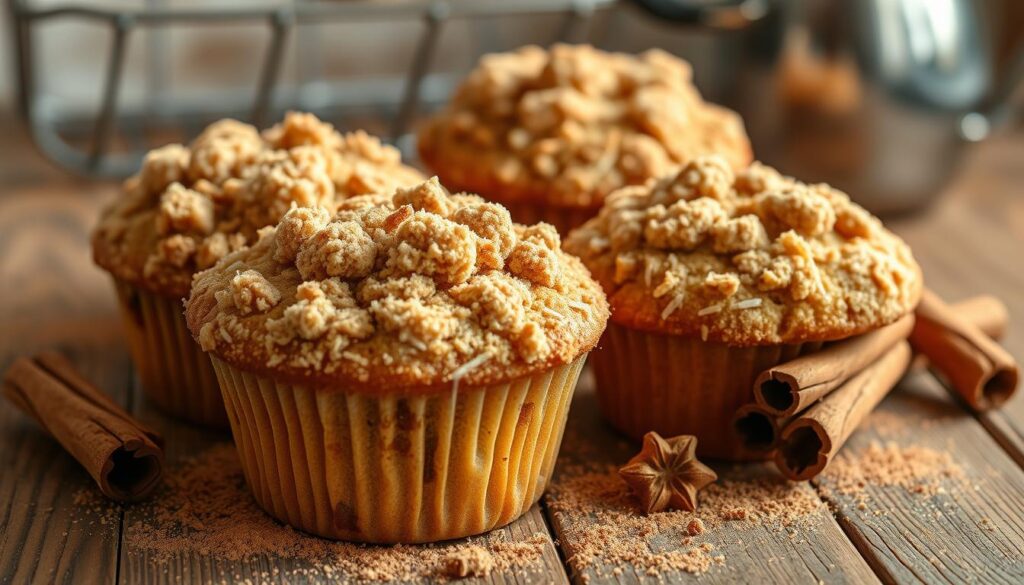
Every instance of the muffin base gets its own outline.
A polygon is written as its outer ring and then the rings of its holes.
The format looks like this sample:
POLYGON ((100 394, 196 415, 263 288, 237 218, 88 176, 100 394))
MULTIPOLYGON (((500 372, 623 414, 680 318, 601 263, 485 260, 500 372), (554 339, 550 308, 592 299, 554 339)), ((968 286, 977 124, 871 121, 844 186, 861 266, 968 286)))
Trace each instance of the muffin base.
POLYGON ((821 348, 819 343, 749 347, 732 347, 683 336, 663 335, 609 323, 591 363, 595 373, 599 405, 606 419, 617 429, 637 440, 650 430, 667 437, 684 434, 697 436, 698 454, 706 457, 730 460, 764 460, 769 456, 751 454, 741 447, 733 431, 732 422, 738 408, 753 401, 753 382, 767 368, 821 348))
POLYGON ((540 497, 551 477, 575 386, 586 358, 584 354, 571 363, 507 383, 420 395, 372 395, 283 384, 238 369, 212 355, 244 473, 257 502, 272 516, 297 528, 323 537, 374 543, 411 543, 439 541, 481 533, 507 524, 527 511, 540 497))
POLYGON ((215 375, 208 357, 195 342, 187 328, 180 299, 155 294, 118 279, 114 279, 121 314, 133 359, 146 396, 164 413, 207 427, 227 428, 228 420, 215 375))

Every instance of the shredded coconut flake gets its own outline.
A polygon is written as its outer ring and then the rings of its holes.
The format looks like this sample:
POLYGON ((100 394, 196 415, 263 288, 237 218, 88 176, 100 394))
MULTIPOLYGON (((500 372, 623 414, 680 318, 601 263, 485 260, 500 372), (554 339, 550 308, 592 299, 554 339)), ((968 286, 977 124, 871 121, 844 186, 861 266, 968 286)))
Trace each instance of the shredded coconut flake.
POLYGON ((595 237, 591 239, 590 244, 589 244, 592 251, 596 253, 602 252, 610 248, 610 239, 603 237, 595 237))
POLYGON ((708 338, 709 330, 707 326, 706 325, 702 325, 700 330, 701 334, 701 339, 706 342, 708 338))
POLYGON ((356 363, 360 365, 365 366, 369 364, 368 360, 364 357, 358 354, 351 352, 346 351, 340 354, 342 358, 347 359, 356 363))
POLYGON ((661 314, 661 319, 664 320, 673 314, 682 304, 685 298, 684 292, 676 295, 664 309, 661 314))
POLYGON ((698 316, 704 316, 718 313, 722 311, 723 307, 722 303, 718 303, 704 308, 698 311, 698 316))
POLYGON ((583 312, 589 314, 591 309, 590 305, 577 301, 571 300, 567 302, 568 307, 574 308, 583 312))
POLYGON ((561 323, 563 323, 568 320, 564 315, 548 307, 544 307, 542 310, 543 313, 553 317, 561 323))
POLYGON ((758 307, 762 305, 763 300, 760 298, 753 298, 749 299, 746 299, 738 302, 733 306, 737 309, 749 309, 758 307))
POLYGON ((489 354, 481 354, 458 367, 452 374, 453 391, 458 391, 460 380, 471 371, 479 367, 491 358, 489 354))

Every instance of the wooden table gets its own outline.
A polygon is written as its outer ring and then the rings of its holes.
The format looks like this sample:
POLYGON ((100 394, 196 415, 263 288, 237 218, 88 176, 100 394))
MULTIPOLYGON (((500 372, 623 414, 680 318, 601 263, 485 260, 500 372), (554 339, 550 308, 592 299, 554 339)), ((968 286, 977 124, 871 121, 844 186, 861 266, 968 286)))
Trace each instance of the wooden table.
MULTIPOLYGON (((830 505, 823 521, 801 538, 755 529, 720 550, 729 562, 697 577, 686 573, 665 575, 666 580, 718 582, 1024 582, 1024 399, 1019 396, 999 412, 974 417, 962 409, 929 374, 912 375, 880 407, 889 424, 896 418, 906 431, 893 440, 947 450, 978 488, 936 495, 943 513, 936 515, 896 489, 866 488, 887 513, 875 515, 816 483, 805 487, 830 505)), ((3 368, 16 356, 45 348, 57 348, 71 357, 84 373, 167 436, 171 461, 211 443, 230 440, 161 417, 139 396, 106 276, 91 264, 87 238, 102 203, 116 192, 114 185, 79 182, 47 168, 9 142, 0 152, 10 163, 0 171, 0 364, 3 368)), ((280 565, 280 559, 264 558, 235 563, 186 555, 159 568, 133 552, 122 531, 135 509, 118 509, 111 520, 97 521, 96 511, 74 505, 75 493, 92 485, 87 475, 27 418, 6 404, 0 407, 0 583, 181 583, 256 578, 259 569, 280 565)), ((935 207, 918 217, 898 220, 890 224, 912 244, 930 285, 951 301, 984 292, 998 294, 1009 306, 1013 323, 1004 343, 1019 358, 1024 358, 1024 236, 1024 133, 992 141, 972 152, 955 182, 935 207)), ((567 537, 556 545, 561 519, 542 504, 504 530, 510 535, 551 534, 543 558, 524 569, 490 575, 486 582, 535 583, 637 581, 642 577, 629 569, 612 578, 565 564, 577 544, 567 537)), ((568 436, 589 436, 592 448, 584 452, 568 441, 562 458, 620 464, 637 449, 608 430, 598 418, 589 384, 583 383, 574 403, 568 436)), ((880 435, 877 416, 856 433, 846 449, 855 454, 880 435)), ((719 467, 727 478, 737 470, 719 467)))

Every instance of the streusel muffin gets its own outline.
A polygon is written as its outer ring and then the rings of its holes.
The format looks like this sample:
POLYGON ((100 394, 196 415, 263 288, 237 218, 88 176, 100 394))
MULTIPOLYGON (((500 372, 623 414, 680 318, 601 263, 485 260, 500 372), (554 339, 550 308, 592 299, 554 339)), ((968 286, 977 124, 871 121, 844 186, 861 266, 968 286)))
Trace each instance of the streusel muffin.
POLYGON ((353 195, 386 191, 423 180, 417 171, 400 163, 399 151, 362 132, 342 135, 310 114, 289 113, 283 122, 261 134, 252 126, 227 119, 212 124, 188 146, 173 144, 149 152, 139 173, 125 182, 122 195, 103 214, 92 238, 94 260, 112 275, 133 357, 147 396, 164 411, 203 425, 227 426, 227 418, 210 361, 193 342, 183 320, 182 299, 188 295, 193 273, 211 267, 221 256, 254 242, 259 228, 274 224, 292 207, 335 206, 338 201, 353 195))
POLYGON ((691 80, 690 64, 657 49, 637 56, 603 52, 589 46, 556 45, 549 51, 531 45, 510 53, 486 55, 457 90, 449 106, 420 129, 419 155, 450 189, 472 191, 508 207, 517 222, 547 221, 564 233, 596 214, 607 194, 619 187, 642 184, 652 178, 663 176, 699 154, 721 153, 736 170, 744 167, 751 161, 751 149, 740 118, 732 111, 703 101, 691 80))
POLYGON ((703 455, 726 458, 745 457, 731 433, 731 420, 738 407, 753 400, 753 381, 761 371, 833 340, 858 335, 893 322, 914 309, 922 291, 922 276, 909 248, 846 195, 825 185, 806 185, 757 163, 735 175, 726 161, 715 156, 696 158, 679 171, 647 186, 625 188, 611 195, 598 216, 571 234, 564 248, 582 258, 610 297, 612 321, 593 360, 602 410, 613 425, 637 439, 652 429, 663 435, 696 434, 703 455))
POLYGON ((335 217, 319 209, 293 209, 276 228, 266 228, 255 246, 226 256, 213 268, 197 275, 186 310, 189 329, 213 359, 245 473, 258 502, 277 518, 303 530, 327 537, 369 542, 427 542, 479 533, 511 522, 537 501, 551 476, 573 391, 587 354, 597 342, 609 316, 604 294, 578 259, 561 252, 558 234, 551 225, 516 226, 505 208, 472 195, 449 195, 435 178, 389 196, 363 196, 346 200, 335 217))

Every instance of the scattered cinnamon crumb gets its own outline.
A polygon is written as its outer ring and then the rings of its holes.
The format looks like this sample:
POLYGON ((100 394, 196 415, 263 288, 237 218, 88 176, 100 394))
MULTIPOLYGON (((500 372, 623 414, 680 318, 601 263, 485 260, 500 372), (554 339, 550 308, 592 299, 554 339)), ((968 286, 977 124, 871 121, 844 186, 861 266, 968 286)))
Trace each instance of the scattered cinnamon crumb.
POLYGON ((915 445, 903 446, 893 442, 881 443, 874 440, 863 452, 855 455, 847 453, 837 458, 823 475, 837 492, 846 494, 857 493, 867 486, 899 486, 913 493, 932 495, 943 491, 942 480, 959 480, 964 478, 963 471, 948 453, 915 445))
POLYGON ((569 563, 578 574, 591 569, 598 575, 617 574, 632 567, 641 575, 656 576, 675 571, 699 574, 725 563, 725 556, 717 552, 716 544, 722 544, 723 530, 797 530, 813 528, 824 516, 825 506, 808 484, 792 483, 773 475, 741 480, 721 480, 702 491, 700 508, 695 512, 675 510, 643 515, 613 466, 570 465, 564 468, 552 487, 547 500, 549 508, 562 532, 561 537, 569 563), (735 510, 743 510, 742 517, 727 523, 725 516, 735 514, 735 510), (680 542, 683 548, 662 546, 662 542, 680 542))
POLYGON ((837 457, 821 476, 821 488, 824 495, 838 494, 855 498, 858 510, 868 510, 869 487, 897 486, 912 494, 928 497, 945 492, 947 484, 963 482, 965 478, 964 472, 948 453, 916 445, 903 445, 893 442, 883 443, 874 440, 863 452, 852 453, 848 450, 837 457))
POLYGON ((495 565, 494 559, 490 552, 479 546, 474 545, 463 548, 448 555, 443 562, 444 574, 452 578, 481 577, 490 574, 495 565))
POLYGON ((125 543, 129 554, 145 554, 150 562, 166 566, 185 556, 237 562, 264 557, 281 558, 288 569, 278 568, 255 574, 256 582, 286 580, 302 577, 311 580, 397 581, 443 579, 464 576, 479 576, 516 567, 526 569, 540 560, 545 547, 552 546, 549 536, 540 533, 515 541, 505 540, 507 534, 498 532, 453 543, 422 545, 375 546, 333 541, 307 535, 275 521, 260 509, 246 488, 238 457, 232 444, 222 444, 211 448, 167 474, 165 488, 149 502, 140 505, 125 517, 125 543))

